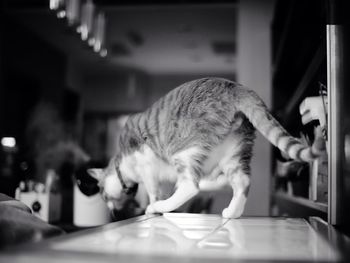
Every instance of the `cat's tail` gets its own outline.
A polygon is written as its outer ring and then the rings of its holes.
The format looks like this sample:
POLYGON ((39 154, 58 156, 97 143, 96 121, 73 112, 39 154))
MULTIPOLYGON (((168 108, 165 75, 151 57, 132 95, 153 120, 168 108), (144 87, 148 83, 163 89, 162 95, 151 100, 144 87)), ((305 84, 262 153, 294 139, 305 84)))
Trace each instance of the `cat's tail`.
POLYGON ((255 92, 244 87, 239 87, 235 97, 238 97, 237 108, 246 116, 256 129, 274 145, 291 158, 296 160, 305 161, 311 161, 319 157, 326 150, 325 144, 320 127, 316 128, 315 138, 312 145, 307 145, 296 138, 291 136, 271 114, 268 110, 265 104, 255 92))

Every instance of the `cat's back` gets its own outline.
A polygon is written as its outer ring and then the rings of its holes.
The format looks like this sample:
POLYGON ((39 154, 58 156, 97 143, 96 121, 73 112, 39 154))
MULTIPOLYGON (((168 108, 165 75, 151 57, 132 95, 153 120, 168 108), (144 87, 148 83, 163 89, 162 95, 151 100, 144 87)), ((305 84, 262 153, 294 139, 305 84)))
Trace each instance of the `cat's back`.
POLYGON ((229 80, 218 78, 204 78, 192 81, 183 84, 171 91, 159 100, 149 109, 143 114, 145 121, 143 127, 147 132, 149 138, 148 143, 155 149, 167 149, 170 153, 175 152, 184 147, 195 143, 200 138, 207 138, 208 143, 212 144, 209 140, 219 140, 215 137, 220 137, 224 134, 226 135, 232 127, 232 122, 236 113, 232 94, 237 86, 237 84, 229 80))
POLYGON ((222 78, 208 77, 187 82, 170 91, 170 92, 158 100, 153 107, 159 107, 159 111, 166 111, 168 117, 174 118, 196 118, 204 112, 211 112, 220 109, 224 110, 227 106, 232 105, 232 94, 239 85, 232 81, 222 78))
POLYGON ((136 140, 125 140, 136 147, 127 147, 130 148, 135 148, 145 142, 157 155, 167 159, 171 154, 194 144, 198 144, 198 139, 209 145, 216 144, 229 133, 234 122, 236 112, 235 105, 235 91, 239 85, 226 79, 209 77, 191 81, 183 84, 174 89, 160 99, 144 112, 136 115, 131 118, 127 125, 127 137, 136 137, 136 140))
POLYGON ((217 98, 221 95, 225 93, 234 89, 239 85, 234 82, 227 79, 214 77, 207 77, 190 81, 183 84, 170 91, 164 98, 168 100, 170 99, 177 98, 181 99, 183 103, 189 102, 200 101, 205 101, 205 99, 209 99, 214 97, 217 98))

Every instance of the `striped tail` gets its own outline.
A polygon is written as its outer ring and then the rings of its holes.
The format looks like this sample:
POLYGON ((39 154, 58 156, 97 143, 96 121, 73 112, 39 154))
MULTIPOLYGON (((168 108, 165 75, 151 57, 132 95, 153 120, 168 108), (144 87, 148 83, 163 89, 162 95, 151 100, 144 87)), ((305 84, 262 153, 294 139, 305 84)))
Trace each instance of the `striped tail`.
POLYGON ((315 140, 311 146, 306 145, 296 138, 292 137, 270 113, 265 104, 255 92, 246 88, 241 87, 238 94, 239 100, 237 107, 242 112, 243 112, 256 129, 274 145, 291 158, 300 161, 311 161, 319 157, 325 150, 325 144, 320 127, 316 128, 315 140))

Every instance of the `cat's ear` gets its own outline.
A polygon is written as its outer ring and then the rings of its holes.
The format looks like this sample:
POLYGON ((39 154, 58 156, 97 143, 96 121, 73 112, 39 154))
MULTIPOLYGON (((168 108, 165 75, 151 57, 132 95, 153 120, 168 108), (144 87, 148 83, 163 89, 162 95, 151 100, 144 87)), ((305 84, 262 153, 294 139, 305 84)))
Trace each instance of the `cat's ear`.
POLYGON ((98 181, 100 182, 104 177, 105 176, 103 170, 104 169, 92 168, 90 169, 88 169, 87 172, 90 176, 94 178, 98 181))

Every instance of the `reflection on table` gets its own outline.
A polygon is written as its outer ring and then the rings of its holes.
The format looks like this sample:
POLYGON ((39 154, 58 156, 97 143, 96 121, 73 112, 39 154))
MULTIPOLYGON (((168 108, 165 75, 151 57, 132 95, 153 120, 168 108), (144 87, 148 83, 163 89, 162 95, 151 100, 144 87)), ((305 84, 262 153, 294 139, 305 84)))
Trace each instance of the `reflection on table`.
POLYGON ((256 218, 224 219, 216 215, 186 214, 169 213, 162 216, 149 217, 144 220, 93 233, 76 237, 52 244, 52 249, 85 252, 94 252, 111 254, 164 256, 171 257, 231 259, 266 259, 318 261, 318 260, 335 261, 340 258, 338 253, 320 237, 310 225, 304 219, 280 218, 256 218))

